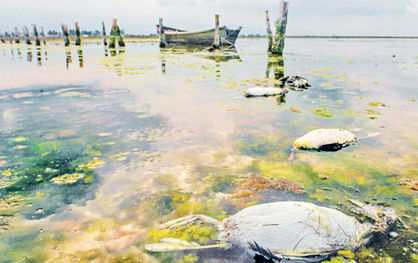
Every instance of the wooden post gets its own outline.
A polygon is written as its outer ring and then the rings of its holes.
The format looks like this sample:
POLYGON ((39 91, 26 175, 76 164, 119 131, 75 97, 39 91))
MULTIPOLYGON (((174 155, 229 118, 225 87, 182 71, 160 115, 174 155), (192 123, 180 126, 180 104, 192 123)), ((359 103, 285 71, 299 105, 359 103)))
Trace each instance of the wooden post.
POLYGON ((43 44, 46 45, 46 38, 43 26, 41 28, 41 35, 43 40, 43 44))
POLYGON ((20 43, 20 34, 17 27, 15 27, 15 43, 20 43))
POLYGON ((68 29, 68 26, 64 24, 61 24, 63 35, 64 40, 64 44, 65 46, 69 46, 70 44, 68 29))
POLYGON ((163 48, 166 46, 166 41, 164 29, 163 24, 163 19, 161 18, 159 18, 159 33, 160 47, 163 48))
POLYGON ((116 46, 116 42, 115 29, 114 29, 116 25, 115 26, 116 20, 117 19, 114 19, 111 30, 110 35, 109 48, 115 48, 116 46))
POLYGON ((219 16, 217 13, 215 16, 215 28, 214 41, 213 46, 216 50, 217 49, 219 48, 221 43, 219 42, 221 42, 220 35, 219 20, 219 16))
POLYGON ((116 46, 116 38, 118 38, 118 41, 119 47, 124 47, 125 45, 125 43, 121 34, 121 31, 117 23, 117 19, 114 19, 113 22, 112 29, 110 34, 110 38, 109 47, 111 48, 115 48, 116 46))
POLYGON ((36 26, 34 23, 33 28, 33 29, 35 40, 35 44, 36 46, 40 46, 41 44, 38 31, 36 26))
POLYGON ((287 23, 288 6, 288 2, 283 0, 280 1, 279 10, 279 16, 275 24, 276 33, 274 39, 272 46, 271 53, 275 55, 282 55, 285 43, 285 35, 287 23))
POLYGON ((271 52, 273 40, 273 36, 272 34, 270 20, 269 16, 269 12, 267 9, 265 12, 266 26, 266 30, 268 41, 268 52, 271 52))
POLYGON ((106 47, 107 45, 106 32, 105 28, 105 24, 106 23, 102 22, 102 26, 103 38, 103 42, 106 47))
POLYGON ((5 33, 5 37, 8 39, 10 44, 14 43, 12 41, 12 33, 10 33, 6 31, 5 33))
POLYGON ((26 40, 26 44, 31 45, 30 37, 29 35, 29 31, 27 26, 23 26, 25 27, 23 29, 26 40))
POLYGON ((75 31, 76 37, 75 44, 76 46, 80 46, 81 44, 81 34, 79 24, 78 22, 75 22, 75 31))

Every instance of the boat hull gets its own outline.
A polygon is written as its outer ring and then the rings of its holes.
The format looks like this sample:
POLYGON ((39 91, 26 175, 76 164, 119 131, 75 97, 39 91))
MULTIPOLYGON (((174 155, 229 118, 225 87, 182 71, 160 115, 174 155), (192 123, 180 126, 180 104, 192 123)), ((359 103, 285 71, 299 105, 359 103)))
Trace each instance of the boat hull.
MULTIPOLYGON (((167 30, 164 26, 165 32, 164 30, 165 36, 165 41, 167 45, 198 45, 209 46, 213 44, 214 42, 215 29, 204 30, 191 32, 185 31, 181 31, 167 30)), ((221 45, 234 45, 239 34, 241 30, 241 27, 237 29, 229 29, 224 26, 220 28, 220 39, 221 45)), ((158 33, 160 28, 157 28, 158 33)))

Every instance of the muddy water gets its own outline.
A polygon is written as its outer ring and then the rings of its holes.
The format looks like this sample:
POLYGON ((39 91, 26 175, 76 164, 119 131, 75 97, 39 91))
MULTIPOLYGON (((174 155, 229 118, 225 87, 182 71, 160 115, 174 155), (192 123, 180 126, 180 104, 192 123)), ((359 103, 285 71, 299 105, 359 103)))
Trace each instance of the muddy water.
POLYGON ((202 213, 220 220, 248 206, 280 200, 301 200, 335 208, 347 213, 348 198, 386 206, 395 210, 407 227, 393 229, 392 236, 380 238, 370 246, 361 248, 349 256, 345 253, 329 258, 330 262, 342 262, 344 255, 359 262, 417 262, 417 165, 418 157, 416 84, 418 80, 417 40, 359 40, 287 39, 284 59, 267 57, 264 39, 239 39, 236 50, 210 53, 202 50, 177 48, 160 50, 154 41, 130 40, 124 50, 106 50, 99 41, 84 41, 81 48, 64 48, 60 42, 49 42, 41 48, 4 44, 0 48, 0 262, 254 262, 238 249, 227 251, 216 249, 190 252, 148 253, 143 245, 170 236, 204 244, 215 243, 216 230, 207 225, 196 224, 174 230, 159 230, 158 225, 162 222, 190 214, 202 213), (372 133, 380 134, 337 152, 305 152, 292 150, 293 140, 316 128, 351 128, 360 138, 372 133), (277 79, 285 74, 305 76, 313 87, 303 91, 291 90, 286 96, 248 99, 243 96, 244 89, 255 86, 279 86, 277 79), (288 160, 293 151, 296 158, 288 160))

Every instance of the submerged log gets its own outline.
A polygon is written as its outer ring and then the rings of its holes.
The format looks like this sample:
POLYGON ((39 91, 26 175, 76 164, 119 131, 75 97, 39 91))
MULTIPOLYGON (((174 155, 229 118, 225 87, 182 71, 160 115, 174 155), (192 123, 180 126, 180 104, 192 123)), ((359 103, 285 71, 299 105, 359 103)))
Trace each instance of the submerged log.
POLYGON ((219 49, 221 40, 220 37, 219 19, 219 15, 217 13, 215 16, 215 26, 214 41, 213 46, 215 49, 219 49))
POLYGON ((164 48, 166 45, 166 41, 164 29, 163 24, 163 19, 161 18, 159 18, 159 35, 160 47, 164 48))
POLYGON ((70 44, 70 42, 68 30, 68 26, 64 24, 61 24, 62 29, 63 33, 64 43, 65 46, 69 46, 70 44))
POLYGON ((33 29, 35 40, 35 44, 36 46, 40 46, 41 45, 41 41, 40 40, 38 31, 36 26, 34 23, 33 28, 33 29))
POLYGON ((271 53, 275 55, 282 55, 285 43, 285 35, 287 23, 288 5, 290 4, 286 1, 281 0, 279 10, 279 16, 275 24, 275 36, 272 42, 271 49, 271 53))
POLYGON ((105 23, 103 22, 102 21, 102 26, 103 40, 104 45, 107 46, 106 31, 105 27, 105 23))
POLYGON ((24 26, 23 29, 26 40, 26 44, 31 45, 30 37, 28 27, 26 26, 24 26))
POLYGON ((79 24, 78 22, 75 22, 75 31, 76 37, 75 44, 76 46, 80 46, 81 44, 81 34, 79 24))

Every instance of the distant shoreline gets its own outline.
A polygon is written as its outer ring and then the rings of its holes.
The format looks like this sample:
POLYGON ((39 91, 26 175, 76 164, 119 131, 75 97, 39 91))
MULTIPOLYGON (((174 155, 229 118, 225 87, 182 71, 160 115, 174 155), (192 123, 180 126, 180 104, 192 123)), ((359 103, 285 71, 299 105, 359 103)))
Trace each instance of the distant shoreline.
MULTIPOLYGON (((302 36, 286 36, 286 38, 309 38, 316 39, 314 38, 323 39, 418 39, 418 36, 318 36, 308 35, 304 35, 302 36)), ((266 36, 240 36, 240 38, 266 38, 266 36)))
MULTIPOLYGON (((286 38, 301 39, 411 39, 418 40, 418 36, 323 36, 305 35, 300 36, 286 36, 286 38)), ((124 37, 127 41, 132 40, 138 39, 143 40, 154 40, 152 41, 158 40, 158 36, 137 36, 129 35, 124 37)), ((247 36, 239 36, 239 38, 244 39, 260 39, 267 38, 267 36, 247 36)), ((99 36, 92 36, 88 37, 82 37, 82 39, 89 40, 93 40, 102 41, 103 38, 99 36)), ((45 39, 52 42, 61 41, 63 37, 49 37, 45 39)), ((70 38, 72 41, 74 37, 70 36, 70 38)), ((7 37, 6 39, 6 45, 8 42, 7 37)), ((32 37, 31 40, 35 40, 32 37)))

